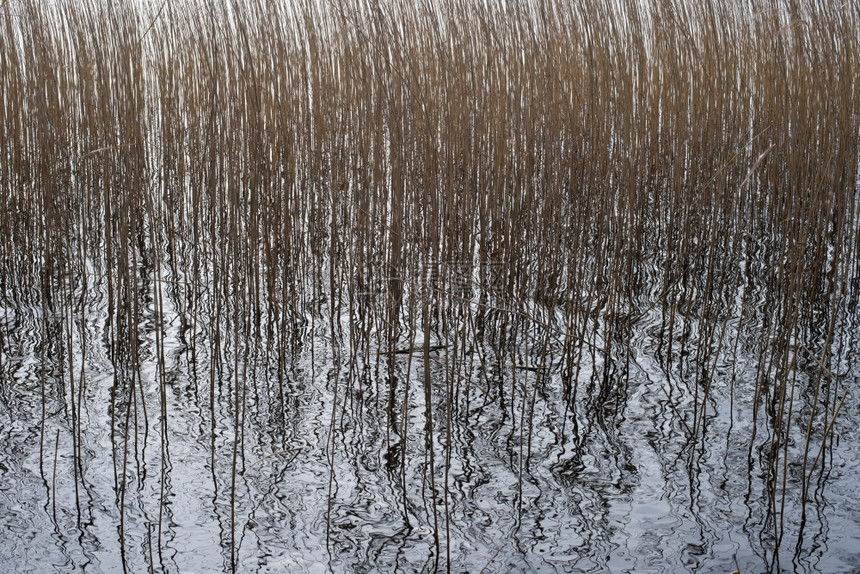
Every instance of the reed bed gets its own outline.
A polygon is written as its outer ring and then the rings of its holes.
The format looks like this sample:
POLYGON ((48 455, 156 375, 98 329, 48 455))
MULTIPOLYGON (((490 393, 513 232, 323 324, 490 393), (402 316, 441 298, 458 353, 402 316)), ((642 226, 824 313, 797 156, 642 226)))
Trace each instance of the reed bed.
MULTIPOLYGON (((213 475, 226 476, 224 505, 230 516, 229 564, 236 565, 237 497, 257 433, 249 414, 263 395, 283 393, 298 354, 328 352, 343 369, 328 382, 331 474, 350 452, 348 421, 379 416, 379 447, 406 512, 417 513, 409 489, 421 490, 442 562, 456 498, 449 489, 458 457, 453 438, 479 408, 499 410, 521 489, 528 486, 532 437, 551 411, 563 445, 556 471, 575 474, 596 426, 610 430, 623 416, 645 327, 662 374, 653 391, 672 406, 660 415, 678 437, 677 460, 692 470, 706 453, 707 433, 733 433, 760 474, 748 476, 748 492, 760 499, 772 550, 798 538, 839 427, 839 412, 857 396, 847 372, 856 371, 858 293, 860 110, 860 5, 854 2, 607 0, 586 3, 522 0, 497 4, 462 0, 196 1, 7 0, 0 4, 0 273, 2 401, 11 412, 37 395, 41 403, 41 467, 48 477, 59 441, 71 444, 79 525, 87 473, 87 398, 96 384, 88 364, 108 360, 113 474, 122 533, 136 493, 140 449, 160 436, 160 497, 170 496, 169 410, 180 407, 168 339, 179 340, 211 442, 213 475), (17 366, 27 354, 57 368, 29 387, 16 384, 17 366), (748 405, 748 419, 721 426, 715 392, 748 405), (787 504, 805 517, 789 529, 787 504), (36 318, 36 332, 20 331, 26 316, 36 318)), ((160 503, 154 519, 158 548, 167 519, 160 503)), ((285 406, 278 425, 301 415, 285 406)))

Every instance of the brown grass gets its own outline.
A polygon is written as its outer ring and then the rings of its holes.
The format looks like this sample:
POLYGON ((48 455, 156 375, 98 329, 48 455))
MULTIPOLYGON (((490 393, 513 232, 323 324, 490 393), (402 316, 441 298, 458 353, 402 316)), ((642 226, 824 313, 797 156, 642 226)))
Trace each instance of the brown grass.
MULTIPOLYGON (((0 4, 0 289, 5 307, 45 309, 44 337, 49 337, 50 309, 66 314, 68 335, 84 322, 89 271, 107 279, 108 344, 117 375, 112 404, 117 482, 123 495, 138 418, 147 416, 140 380, 140 330, 163 326, 164 296, 177 308, 193 351, 210 360, 210 411, 214 434, 216 384, 231 361, 235 428, 243 429, 247 386, 241 362, 254 340, 265 340, 270 359, 283 373, 321 314, 327 318, 332 345, 348 347, 354 360, 378 353, 385 362, 384 399, 390 449, 399 455, 403 483, 413 380, 422 380, 428 465, 448 467, 435 431, 463 416, 455 397, 470 393, 507 402, 527 450, 540 378, 515 374, 496 387, 470 370, 476 355, 484 365, 487 340, 502 362, 522 366, 520 348, 536 349, 541 365, 562 378, 561 401, 571 413, 623 410, 623 379, 637 325, 652 321, 670 396, 692 398, 677 407, 693 451, 706 432, 717 364, 741 355, 755 357, 756 379, 732 382, 755 388, 756 414, 749 445, 767 428, 772 515, 785 501, 789 436, 802 429, 803 500, 845 392, 837 374, 846 343, 840 332, 846 312, 856 312, 858 289, 858 174, 860 11, 857 3, 776 1, 766 8, 742 0, 589 2, 517 1, 491 7, 465 1, 208 2, 6 1, 0 4), (446 380, 400 376, 394 352, 414 348, 428 365, 437 351, 445 348, 446 380), (581 366, 603 364, 601 376, 583 382, 581 366)), ((70 359, 72 421, 85 380, 83 366, 70 359)), ((0 370, 16 338, 0 328, 0 370)), ((245 436, 238 431, 232 448, 234 482, 245 436)), ((335 406, 356 390, 344 386, 335 406)))

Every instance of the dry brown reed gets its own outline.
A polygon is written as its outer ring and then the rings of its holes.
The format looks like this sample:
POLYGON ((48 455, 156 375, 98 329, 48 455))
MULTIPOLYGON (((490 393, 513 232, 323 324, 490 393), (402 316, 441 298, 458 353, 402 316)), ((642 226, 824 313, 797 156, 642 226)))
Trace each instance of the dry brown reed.
MULTIPOLYGON (((348 347, 354 361, 377 354, 385 363, 384 397, 389 449, 404 484, 409 433, 424 432, 430 480, 449 482, 451 419, 468 417, 457 396, 501 401, 519 424, 524 465, 541 378, 525 374, 551 371, 562 378, 565 410, 610 416, 624 407, 623 369, 629 368, 636 325, 652 321, 660 361, 692 455, 706 432, 718 362, 742 355, 755 357, 755 380, 737 381, 756 393, 750 451, 765 428, 770 503, 779 537, 792 429, 804 432, 802 495, 823 464, 818 456, 846 392, 837 376, 845 342, 839 335, 841 320, 857 306, 860 31, 860 6, 856 2, 609 0, 581 3, 540 0, 504 2, 366 0, 205 2, 167 0, 151 2, 5 0, 0 6, 0 297, 5 308, 44 308, 46 339, 55 309, 67 316, 59 331, 79 333, 90 297, 105 297, 109 325, 104 335, 116 373, 112 409, 117 486, 123 497, 147 403, 141 383, 142 331, 164 329, 167 297, 196 356, 208 361, 214 466, 217 386, 232 388, 234 483, 241 467, 249 380, 242 359, 260 339, 281 376, 321 315, 327 318, 332 347, 348 347), (431 363, 444 351, 445 379, 403 377, 395 353, 410 351, 408 371, 431 363), (517 366, 502 385, 474 366, 492 360, 517 366), (425 429, 410 429, 410 406, 423 397, 425 429), (88 273, 106 278, 105 292, 90 294, 88 273), (583 380, 584 362, 603 370, 583 380)), ((82 359, 68 354, 72 421, 85 380, 82 359)), ((162 338, 158 337, 161 421, 168 420, 162 338)), ((337 382, 332 428, 354 389, 337 382)), ((447 490, 430 485, 434 508, 447 508, 447 490)), ((0 358, 14 346, 16 335, 2 328, 0 358)))

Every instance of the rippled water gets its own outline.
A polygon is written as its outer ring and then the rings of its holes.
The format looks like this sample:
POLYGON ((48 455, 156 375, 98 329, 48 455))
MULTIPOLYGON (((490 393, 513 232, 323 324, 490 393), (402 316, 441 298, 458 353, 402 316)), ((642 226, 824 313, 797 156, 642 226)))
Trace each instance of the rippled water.
MULTIPOLYGON (((26 295, 2 308, 3 337, 0 514, 5 539, 0 544, 0 570, 7 572, 429 572, 732 572, 854 572, 860 569, 860 513, 857 509, 860 413, 852 391, 847 396, 829 442, 822 443, 821 427, 811 437, 811 460, 821 448, 822 465, 802 464, 803 426, 798 423, 780 461, 788 461, 775 493, 768 491, 766 455, 771 439, 761 417, 752 429, 757 340, 728 320, 704 411, 696 410, 695 363, 684 343, 697 340, 697 317, 679 317, 675 345, 679 358, 667 362, 664 318, 659 307, 643 301, 641 317, 610 341, 613 360, 607 361, 599 324, 584 332, 576 373, 560 373, 567 340, 563 316, 534 303, 506 313, 478 296, 434 301, 440 310, 428 329, 405 326, 397 352, 375 348, 366 333, 378 328, 363 310, 375 294, 334 305, 320 295, 286 335, 273 319, 214 310, 212 294, 165 270, 161 281, 140 281, 139 369, 118 354, 104 275, 92 267, 86 291, 78 282, 74 306, 50 311, 28 303, 26 295), (801 477, 810 476, 808 503, 802 501, 801 477), (392 383, 399 400, 389 410, 392 383)), ((857 384, 855 313, 840 326, 845 350, 831 395, 857 384)), ((800 398, 817 369, 814 358, 806 356, 794 391, 800 398)))

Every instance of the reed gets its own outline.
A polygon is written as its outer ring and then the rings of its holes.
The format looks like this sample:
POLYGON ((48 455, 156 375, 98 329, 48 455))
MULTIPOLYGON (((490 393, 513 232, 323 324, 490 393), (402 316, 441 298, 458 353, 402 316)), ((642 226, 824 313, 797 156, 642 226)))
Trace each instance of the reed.
MULTIPOLYGON (((519 486, 528 479, 533 436, 545 408, 557 414, 564 439, 578 453, 595 437, 586 429, 595 421, 610 427, 623 414, 644 324, 664 378, 652 392, 665 395, 681 442, 678 453, 693 470, 715 425, 716 391, 749 403, 748 454, 768 469, 760 487, 777 547, 785 534, 786 494, 799 493, 804 511, 846 398, 854 393, 841 376, 856 344, 847 326, 858 307, 860 107, 860 7, 857 3, 720 0, 602 0, 586 3, 527 0, 492 5, 464 0, 313 0, 206 3, 193 1, 7 0, 0 4, 0 259, 0 364, 4 403, 17 401, 8 357, 30 344, 14 331, 15 316, 32 308, 45 312, 38 339, 65 356, 67 388, 43 388, 43 402, 60 397, 77 458, 88 378, 85 349, 102 348, 114 370, 109 404, 119 510, 130 509, 135 460, 153 416, 159 417, 162 485, 169 481, 168 413, 174 407, 164 334, 176 320, 202 410, 208 410, 212 472, 231 494, 230 563, 236 567, 236 499, 252 425, 245 415, 261 394, 283 393, 294 358, 322 336, 354 372, 375 368, 373 380, 334 376, 330 452, 333 474, 353 413, 374 408, 385 421, 383 448, 406 515, 417 512, 408 494, 416 460, 424 460, 422 488, 438 550, 457 502, 450 492, 457 430, 481 409, 497 409, 510 426, 504 440, 517 445, 519 486), (105 308, 96 340, 89 336, 92 309, 105 308), (157 392, 146 386, 152 363, 157 392)), ((162 487, 157 547, 165 520, 162 487)), ((75 479, 85 483, 85 464, 77 464, 75 479)))

